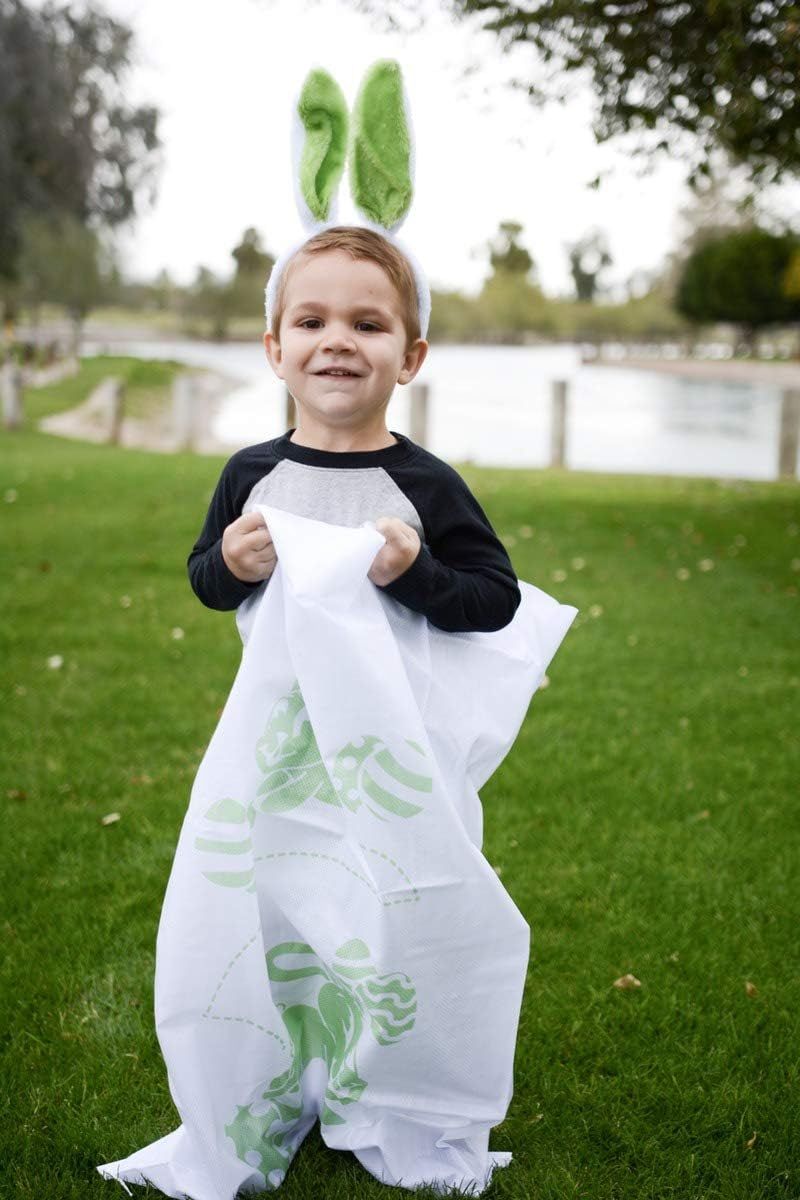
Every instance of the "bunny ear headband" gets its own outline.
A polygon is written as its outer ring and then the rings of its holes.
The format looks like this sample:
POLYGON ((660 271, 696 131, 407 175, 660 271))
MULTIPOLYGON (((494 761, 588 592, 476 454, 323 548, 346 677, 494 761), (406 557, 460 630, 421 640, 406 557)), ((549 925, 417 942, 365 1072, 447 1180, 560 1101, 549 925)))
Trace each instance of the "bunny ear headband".
POLYGON ((279 280, 289 260, 313 234, 337 225, 337 190, 348 158, 351 195, 361 218, 357 223, 390 239, 408 260, 416 282, 421 337, 426 337, 431 307, 430 289, 420 264, 394 234, 404 221, 413 197, 414 147, 410 111, 398 62, 386 59, 376 61, 365 73, 353 110, 348 138, 348 107, 340 87, 328 72, 318 67, 309 71, 293 109, 292 149, 295 201, 307 235, 279 256, 270 274, 265 291, 266 326, 270 330, 279 280))

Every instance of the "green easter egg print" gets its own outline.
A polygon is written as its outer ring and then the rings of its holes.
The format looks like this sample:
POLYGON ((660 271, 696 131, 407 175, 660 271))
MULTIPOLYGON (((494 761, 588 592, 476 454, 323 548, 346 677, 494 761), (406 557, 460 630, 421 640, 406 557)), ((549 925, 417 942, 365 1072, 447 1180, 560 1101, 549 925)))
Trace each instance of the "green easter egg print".
POLYGON ((321 756, 299 687, 296 681, 289 693, 274 704, 265 731, 255 746, 256 760, 265 777, 257 792, 262 810, 274 812, 286 811, 312 799, 357 811, 363 803, 379 819, 387 819, 387 815, 408 818, 424 810, 416 799, 432 793, 433 781, 427 769, 424 751, 417 742, 406 738, 403 743, 408 749, 406 762, 400 762, 379 737, 368 734, 346 744, 336 755, 329 773, 321 756))

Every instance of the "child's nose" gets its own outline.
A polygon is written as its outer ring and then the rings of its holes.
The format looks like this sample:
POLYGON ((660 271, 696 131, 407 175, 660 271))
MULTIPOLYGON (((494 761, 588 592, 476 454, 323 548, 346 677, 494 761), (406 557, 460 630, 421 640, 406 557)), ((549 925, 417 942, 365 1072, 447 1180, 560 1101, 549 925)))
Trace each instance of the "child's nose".
POLYGON ((342 326, 328 325, 324 332, 323 345, 332 349, 353 348, 355 344, 352 332, 349 328, 342 326))

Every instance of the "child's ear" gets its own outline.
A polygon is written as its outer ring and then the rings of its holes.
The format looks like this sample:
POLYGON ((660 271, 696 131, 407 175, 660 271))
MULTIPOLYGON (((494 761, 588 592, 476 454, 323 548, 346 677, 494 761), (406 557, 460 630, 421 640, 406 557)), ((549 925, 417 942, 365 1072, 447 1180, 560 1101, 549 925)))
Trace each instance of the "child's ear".
POLYGON ((398 376, 398 383, 407 384, 415 377, 422 365, 427 355, 429 344, 426 340, 419 338, 407 349, 405 353, 403 366, 398 376))
POLYGON ((267 357, 274 371, 279 378, 283 379, 282 362, 282 353, 280 344, 275 336, 267 330, 263 336, 263 340, 267 357))
POLYGON ((345 165, 347 148, 348 114, 346 101, 340 87, 328 72, 321 68, 314 68, 307 75, 293 110, 292 153, 294 168, 295 194, 298 210, 305 226, 312 228, 335 217, 337 191, 345 165))
POLYGON ((349 156, 349 181, 354 204, 366 218, 387 230, 393 230, 401 225, 411 205, 413 190, 413 141, 410 111, 405 94, 399 65, 395 60, 383 59, 374 63, 365 75, 353 108, 349 156))

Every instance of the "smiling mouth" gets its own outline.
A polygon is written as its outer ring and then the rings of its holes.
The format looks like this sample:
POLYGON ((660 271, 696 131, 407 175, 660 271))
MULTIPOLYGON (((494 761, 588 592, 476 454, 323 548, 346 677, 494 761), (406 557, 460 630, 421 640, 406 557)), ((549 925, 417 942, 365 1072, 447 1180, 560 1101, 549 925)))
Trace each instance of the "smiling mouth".
POLYGON ((360 376, 357 373, 342 369, 328 369, 314 373, 314 374, 340 378, 356 378, 360 376))

